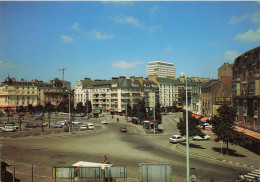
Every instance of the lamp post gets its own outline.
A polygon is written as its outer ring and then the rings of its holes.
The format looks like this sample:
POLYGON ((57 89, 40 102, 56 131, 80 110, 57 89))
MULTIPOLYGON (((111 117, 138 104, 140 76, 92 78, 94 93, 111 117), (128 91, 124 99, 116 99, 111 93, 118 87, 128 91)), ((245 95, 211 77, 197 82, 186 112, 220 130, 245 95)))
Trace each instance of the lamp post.
POLYGON ((70 124, 71 120, 70 122, 71 117, 70 112, 70 91, 69 90, 65 90, 69 93, 69 124, 68 122, 69 126, 69 134, 70 132, 70 124))
POLYGON ((155 135, 155 118, 156 120, 155 115, 155 111, 156 103, 155 105, 156 98, 155 100, 156 94, 156 92, 154 92, 154 114, 153 112, 154 116, 154 126, 153 124, 154 132, 155 135))
POLYGON ((187 78, 185 73, 183 71, 181 74, 182 78, 184 75, 185 79, 186 85, 185 91, 186 89, 186 159, 187 175, 186 173, 187 177, 187 182, 190 182, 190 178, 189 163, 189 133, 188 118, 188 109, 187 111, 188 105, 188 101, 187 86, 187 78))

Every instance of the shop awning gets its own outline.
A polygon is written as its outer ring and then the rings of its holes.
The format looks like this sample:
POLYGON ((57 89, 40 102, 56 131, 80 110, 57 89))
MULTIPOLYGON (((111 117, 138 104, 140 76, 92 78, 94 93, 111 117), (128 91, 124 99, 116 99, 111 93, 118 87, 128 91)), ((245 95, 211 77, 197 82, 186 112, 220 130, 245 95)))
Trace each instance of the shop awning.
POLYGON ((200 120, 205 121, 209 119, 210 118, 206 117, 204 117, 200 120))

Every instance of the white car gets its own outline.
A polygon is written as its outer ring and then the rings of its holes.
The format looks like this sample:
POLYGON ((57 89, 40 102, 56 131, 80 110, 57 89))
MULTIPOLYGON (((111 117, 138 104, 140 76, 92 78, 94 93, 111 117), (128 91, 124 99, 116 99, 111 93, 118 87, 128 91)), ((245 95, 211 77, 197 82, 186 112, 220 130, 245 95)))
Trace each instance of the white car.
POLYGON ((93 124, 92 123, 88 123, 90 124, 87 124, 87 128, 90 130, 94 130, 95 128, 93 124))
POLYGON ((105 121, 101 121, 102 124, 108 124, 108 121, 104 120, 105 121))
POLYGON ((12 132, 16 131, 16 128, 12 126, 4 126, 3 128, 2 126, 2 131, 5 132, 12 132))
POLYGON ((175 143, 184 142, 186 141, 186 138, 185 138, 180 135, 173 135, 169 138, 169 142, 171 143, 175 143))
POLYGON ((81 125, 80 128, 81 131, 87 130, 87 126, 85 125, 81 125))
POLYGON ((82 124, 82 122, 77 120, 73 120, 75 121, 71 121, 73 122, 71 123, 75 125, 82 124))
POLYGON ((196 135, 198 136, 195 136, 191 139, 196 140, 210 140, 210 136, 208 135, 204 135, 204 137, 203 137, 196 135))
POLYGON ((6 124, 6 126, 10 126, 16 128, 14 129, 19 129, 19 126, 13 125, 15 124, 9 123, 11 124, 6 124))

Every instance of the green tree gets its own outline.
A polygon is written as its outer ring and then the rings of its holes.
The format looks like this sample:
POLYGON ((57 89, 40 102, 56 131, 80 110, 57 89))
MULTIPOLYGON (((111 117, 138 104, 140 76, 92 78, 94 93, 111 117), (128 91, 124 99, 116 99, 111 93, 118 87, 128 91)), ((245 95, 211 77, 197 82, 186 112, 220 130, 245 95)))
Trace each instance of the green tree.
POLYGON ((217 136, 218 137, 214 140, 217 141, 221 141, 226 144, 227 152, 228 155, 228 148, 229 144, 242 145, 245 143, 245 138, 242 134, 238 133, 235 129, 235 119, 237 111, 236 110, 234 107, 224 104, 217 110, 218 114, 218 116, 214 116, 212 120, 211 121, 213 127, 212 130, 217 136))
POLYGON ((28 107, 28 112, 33 113, 35 113, 35 107, 32 106, 32 104, 29 104, 28 107))
POLYGON ((84 113, 85 107, 84 107, 82 102, 79 102, 76 107, 76 113, 84 113))
POLYGON ((138 107, 134 106, 131 114, 130 117, 136 117, 137 115, 137 108, 138 107))
POLYGON ((129 102, 127 105, 127 115, 131 117, 132 115, 133 110, 129 102))
POLYGON ((58 112, 66 112, 68 109, 66 104, 63 100, 62 102, 60 102, 57 108, 58 112))
POLYGON ((137 108, 137 112, 136 116, 140 119, 141 122, 145 120, 147 120, 148 117, 147 116, 145 104, 145 100, 143 99, 141 99, 138 103, 137 108))
MULTIPOLYGON (((194 117, 193 117, 191 112, 188 112, 188 120, 189 132, 189 136, 194 136, 198 135, 200 136, 204 136, 204 135, 201 130, 199 126, 200 122, 200 120, 194 117)), ((180 120, 177 124, 177 128, 179 129, 181 135, 186 135, 186 112, 183 112, 183 118, 180 118, 180 120)))
POLYGON ((43 110, 43 106, 39 104, 38 104, 35 109, 36 112, 42 112, 43 110))
POLYGON ((45 104, 44 111, 49 113, 50 112, 54 112, 55 110, 54 105, 53 105, 49 102, 45 104))
POLYGON ((155 119, 158 120, 158 124, 161 124, 162 122, 162 116, 160 110, 160 105, 158 102, 155 107, 155 119))

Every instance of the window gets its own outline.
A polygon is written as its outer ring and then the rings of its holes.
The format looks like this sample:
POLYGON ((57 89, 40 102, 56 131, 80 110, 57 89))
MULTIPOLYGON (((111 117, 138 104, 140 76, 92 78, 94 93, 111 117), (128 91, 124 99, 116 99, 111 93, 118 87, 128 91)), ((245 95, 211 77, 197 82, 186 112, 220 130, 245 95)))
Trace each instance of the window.
POLYGON ((245 100, 243 103, 243 113, 246 114, 247 112, 247 102, 245 100))
POLYGON ((246 68, 243 68, 242 71, 243 77, 246 77, 246 68))
POLYGON ((254 115, 257 115, 257 100, 253 102, 253 107, 254 115))
POLYGON ((253 81, 254 82, 249 82, 249 92, 255 92, 255 82, 253 81))
POLYGON ((237 87, 235 83, 233 86, 232 84, 233 89, 233 93, 236 93, 237 91, 237 87))
POLYGON ((255 63, 253 66, 252 64, 252 68, 253 74, 256 74, 257 72, 257 68, 255 63))

